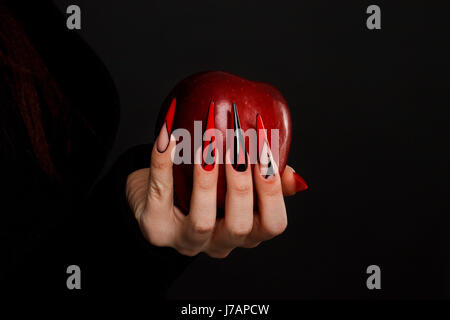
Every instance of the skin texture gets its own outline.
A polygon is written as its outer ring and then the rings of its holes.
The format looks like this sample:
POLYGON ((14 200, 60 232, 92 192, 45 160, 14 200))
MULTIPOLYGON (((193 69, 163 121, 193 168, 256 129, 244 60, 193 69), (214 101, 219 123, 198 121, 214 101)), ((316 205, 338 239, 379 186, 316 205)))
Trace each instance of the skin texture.
POLYGON ((152 151, 150 168, 138 170, 127 176, 126 193, 129 204, 140 226, 143 235, 152 245, 174 248, 182 254, 191 256, 204 252, 213 258, 224 258, 236 247, 252 248, 282 233, 287 226, 287 216, 283 195, 293 195, 296 191, 296 182, 293 169, 287 166, 281 179, 278 171, 269 180, 260 174, 259 164, 248 166, 246 171, 238 172, 229 164, 224 164, 227 186, 225 205, 225 218, 216 218, 217 204, 216 199, 219 171, 219 166, 215 165, 212 171, 204 170, 200 164, 193 165, 193 191, 191 197, 191 206, 189 212, 184 212, 174 204, 173 162, 170 155, 176 143, 173 138, 164 152, 158 152, 156 142, 152 151), (253 194, 254 189, 257 195, 253 194))
MULTIPOLYGON (((233 115, 232 102, 236 104, 239 114, 240 125, 244 132, 250 128, 256 129, 257 123, 257 114, 261 115, 264 121, 264 125, 268 132, 272 129, 279 129, 279 160, 278 164, 281 175, 283 174, 288 158, 291 141, 291 135, 292 127, 289 109, 285 100, 279 91, 274 87, 266 83, 251 81, 226 72, 218 71, 210 71, 192 75, 178 83, 167 98, 161 110, 162 116, 167 114, 171 103, 175 97, 177 104, 176 111, 173 123, 173 129, 184 128, 189 131, 194 138, 194 121, 202 121, 204 131, 211 101, 214 101, 215 117, 215 128, 221 131, 223 138, 221 150, 225 150, 226 129, 233 129, 233 115)), ((182 164, 174 167, 175 191, 175 200, 177 205, 185 211, 189 210, 190 196, 192 192, 193 166, 188 164, 182 164)), ((226 188, 225 169, 222 165, 219 171, 219 184, 217 192, 217 206, 220 211, 224 210, 225 204, 226 188)), ((157 127, 161 128, 163 124, 163 119, 161 115, 157 127)), ((272 145, 270 133, 267 138, 270 145, 272 145)), ((191 141, 191 150, 194 150, 194 141, 191 141)), ((248 140, 245 147, 249 151, 248 140)))
MULTIPOLYGON (((177 86, 169 97, 167 106, 164 110, 165 116, 160 123, 158 136, 153 148, 150 168, 138 170, 128 176, 126 187, 127 199, 144 236, 150 243, 157 246, 172 247, 182 254, 192 256, 202 252, 216 258, 224 258, 236 247, 253 248, 263 241, 268 240, 282 233, 287 226, 287 216, 283 195, 292 195, 307 188, 306 183, 301 184, 299 178, 304 182, 286 163, 290 142, 291 123, 288 109, 284 100, 276 89, 266 84, 251 82, 223 72, 202 73, 186 79, 177 86), (201 148, 195 154, 198 164, 184 165, 173 165, 171 154, 176 146, 176 142, 171 130, 180 127, 187 128, 193 131, 191 124, 195 120, 206 121, 201 117, 209 118, 208 127, 212 123, 210 111, 215 108, 215 127, 220 130, 233 128, 230 122, 231 102, 241 103, 240 124, 244 130, 251 127, 280 128, 280 166, 275 166, 271 174, 267 175, 267 163, 273 162, 272 154, 267 148, 266 140, 271 138, 265 135, 258 145, 259 162, 253 165, 248 165, 245 170, 239 171, 228 161, 223 164, 218 164, 219 152, 215 153, 215 164, 211 167, 206 167, 201 164, 201 148), (223 209, 223 215, 216 214, 223 209)), ((231 160, 231 152, 226 152, 226 159, 231 160)))

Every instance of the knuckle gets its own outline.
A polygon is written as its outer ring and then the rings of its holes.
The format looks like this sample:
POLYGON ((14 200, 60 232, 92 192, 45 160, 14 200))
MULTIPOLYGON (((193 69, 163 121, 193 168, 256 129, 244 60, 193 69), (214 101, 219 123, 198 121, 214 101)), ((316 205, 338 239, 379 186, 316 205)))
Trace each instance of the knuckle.
POLYGON ((249 195, 252 191, 252 186, 251 182, 243 181, 239 181, 231 185, 231 190, 233 193, 234 194, 240 196, 245 196, 249 195))
POLYGON ((151 198, 155 200, 160 201, 164 199, 168 196, 171 196, 171 192, 170 194, 171 187, 163 183, 159 182, 155 179, 151 179, 150 183, 149 184, 149 189, 148 193, 151 198))
POLYGON ((272 180, 265 181, 265 186, 263 186, 263 188, 262 192, 264 196, 272 198, 279 197, 281 196, 282 198, 282 189, 280 181, 277 179, 270 179, 272 180))
POLYGON ((151 161, 151 168, 155 170, 165 170, 171 167, 171 162, 167 159, 155 156, 154 156, 151 161))
POLYGON ((239 221, 231 223, 228 223, 227 228, 230 235, 235 239, 240 239, 245 237, 251 232, 252 228, 252 222, 249 218, 249 221, 239 221))
POLYGON ((219 251, 210 251, 206 252, 207 255, 212 258, 218 259, 222 259, 226 258, 230 254, 231 250, 223 250, 219 251))
POLYGON ((157 219, 150 214, 145 214, 141 216, 139 223, 140 228, 143 235, 146 240, 153 245, 160 247, 166 247, 172 245, 172 239, 170 230, 171 230, 170 226, 167 221, 165 221, 162 219, 157 219))
POLYGON ((216 182, 208 176, 197 175, 195 178, 195 182, 194 187, 203 192, 209 192, 213 191, 216 186, 216 182))
POLYGON ((271 223, 268 223, 264 224, 263 228, 265 232, 269 237, 273 237, 277 236, 281 234, 286 230, 287 226, 287 219, 284 215, 284 217, 278 219, 274 219, 269 222, 271 223))
POLYGON ((150 244, 151 244, 158 247, 165 247, 169 245, 170 244, 166 241, 164 237, 161 237, 161 235, 153 232, 147 232, 146 237, 150 244))
POLYGON ((175 248, 179 253, 183 255, 192 257, 198 255, 200 252, 200 250, 189 248, 175 248))
POLYGON ((169 237, 168 233, 163 230, 165 229, 161 228, 158 228, 155 224, 149 223, 148 223, 143 226, 142 231, 144 236, 147 240, 150 243, 156 246, 161 247, 167 246, 170 244, 169 237))
POLYGON ((149 193, 150 197, 156 200, 160 200, 163 198, 163 194, 164 194, 161 187, 156 184, 157 183, 151 182, 149 186, 149 193))
POLYGON ((253 241, 251 242, 246 243, 241 247, 246 248, 255 248, 259 246, 261 242, 262 241, 256 241, 258 242, 253 241))
POLYGON ((214 227, 214 223, 209 222, 202 219, 198 219, 200 220, 193 222, 193 231, 197 234, 204 235, 212 232, 214 227))

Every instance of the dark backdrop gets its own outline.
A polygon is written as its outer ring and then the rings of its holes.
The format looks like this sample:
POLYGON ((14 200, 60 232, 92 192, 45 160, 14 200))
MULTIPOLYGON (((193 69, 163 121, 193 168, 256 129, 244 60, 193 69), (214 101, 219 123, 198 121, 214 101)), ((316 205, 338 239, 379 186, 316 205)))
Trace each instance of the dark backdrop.
POLYGON ((68 4, 78 4, 82 10, 82 28, 79 32, 106 64, 118 88, 122 105, 121 126, 109 163, 130 146, 152 141, 157 112, 163 100, 175 83, 190 74, 201 70, 222 69, 250 79, 269 82, 279 88, 290 105, 294 126, 290 163, 308 182, 310 190, 287 200, 289 226, 285 234, 252 250, 237 250, 224 260, 215 260, 201 255, 175 283, 170 290, 171 298, 393 298, 441 297, 450 295, 444 282, 449 281, 448 202, 448 134, 449 52, 448 48, 449 10, 443 7, 443 1, 375 1, 382 8, 382 30, 368 31, 365 25, 368 1, 210 1, 159 1, 57 0, 57 5, 64 12, 68 4), (366 267, 372 264, 380 265, 382 291, 369 291, 366 287, 366 267))

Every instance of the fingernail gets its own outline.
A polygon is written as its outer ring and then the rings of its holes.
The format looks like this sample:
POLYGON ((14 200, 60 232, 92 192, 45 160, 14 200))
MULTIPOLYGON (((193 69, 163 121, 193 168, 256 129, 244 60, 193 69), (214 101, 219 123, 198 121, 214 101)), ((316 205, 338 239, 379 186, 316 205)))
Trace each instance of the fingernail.
POLYGON ((304 191, 308 189, 308 186, 303 178, 298 174, 294 171, 293 174, 296 184, 296 192, 304 191))
POLYGON ((241 172, 246 171, 247 165, 247 153, 245 147, 245 141, 243 133, 241 127, 238 114, 237 108, 235 103, 233 101, 233 117, 234 133, 233 156, 233 161, 232 165, 235 170, 241 172))
POLYGON ((208 112, 206 126, 205 139, 203 143, 202 154, 202 166, 206 171, 210 171, 214 169, 215 149, 215 137, 212 132, 207 130, 211 130, 215 129, 215 121, 214 106, 214 102, 211 100, 208 112), (206 160, 204 153, 207 149, 206 160))
POLYGON ((170 137, 172 130, 173 121, 175 112, 176 104, 176 99, 174 98, 171 102, 169 109, 166 115, 165 120, 157 140, 157 148, 158 152, 162 153, 165 152, 168 146, 170 141, 170 137))
POLYGON ((263 122, 261 114, 257 114, 257 126, 258 148, 258 157, 261 175, 266 179, 273 177, 276 173, 275 163, 270 150, 270 146, 267 139, 267 134, 263 122))

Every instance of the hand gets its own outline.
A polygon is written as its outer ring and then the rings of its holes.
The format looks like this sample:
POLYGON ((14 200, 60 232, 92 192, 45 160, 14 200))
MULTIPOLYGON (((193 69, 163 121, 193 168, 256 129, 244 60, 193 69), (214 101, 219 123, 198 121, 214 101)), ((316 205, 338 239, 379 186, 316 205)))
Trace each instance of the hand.
POLYGON ((182 254, 192 256, 202 252, 216 258, 224 258, 236 247, 253 248, 263 241, 268 240, 282 233, 287 225, 287 218, 283 195, 292 195, 307 188, 302 178, 294 172, 292 168, 287 166, 281 179, 277 171, 269 180, 260 174, 260 165, 248 166, 244 172, 236 171, 231 164, 225 164, 227 191, 225 205, 225 217, 216 219, 216 197, 219 166, 215 165, 211 171, 207 171, 199 164, 194 164, 193 187, 189 212, 187 216, 174 205, 174 200, 171 152, 177 142, 171 140, 163 152, 158 151, 159 143, 155 143, 152 151, 150 168, 139 170, 129 174, 126 185, 126 193, 129 204, 133 211, 145 238, 154 246, 172 247, 182 254), (253 188, 256 188, 258 212, 254 211, 253 196, 253 188))

